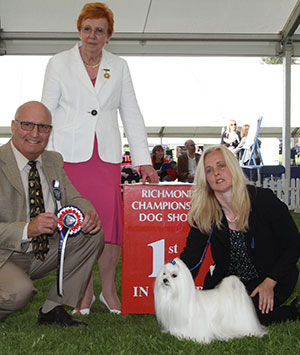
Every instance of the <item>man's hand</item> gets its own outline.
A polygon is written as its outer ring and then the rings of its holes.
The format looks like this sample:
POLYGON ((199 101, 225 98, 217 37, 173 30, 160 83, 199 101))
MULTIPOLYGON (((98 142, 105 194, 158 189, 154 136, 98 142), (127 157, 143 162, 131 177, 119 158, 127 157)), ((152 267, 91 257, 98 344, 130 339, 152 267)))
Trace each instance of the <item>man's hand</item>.
POLYGON ((84 213, 85 217, 83 222, 82 225, 82 229, 83 233, 95 234, 96 233, 101 230, 101 222, 97 213, 93 210, 86 210, 84 213))
POLYGON ((38 236, 42 234, 50 234, 50 235, 54 233, 57 227, 59 221, 56 215, 52 213, 48 212, 46 213, 42 213, 37 216, 30 221, 28 225, 28 229, 27 234, 28 234, 28 238, 32 238, 38 236))
POLYGON ((262 314, 267 314, 270 312, 268 311, 273 311, 274 301, 274 289, 277 283, 277 282, 272 279, 267 277, 264 281, 255 288, 251 294, 250 297, 255 297, 258 292, 259 296, 259 308, 262 314))
POLYGON ((159 183, 159 178, 156 171, 154 169, 151 165, 144 165, 140 167, 141 169, 142 179, 142 183, 145 183, 146 181, 152 183, 159 183))

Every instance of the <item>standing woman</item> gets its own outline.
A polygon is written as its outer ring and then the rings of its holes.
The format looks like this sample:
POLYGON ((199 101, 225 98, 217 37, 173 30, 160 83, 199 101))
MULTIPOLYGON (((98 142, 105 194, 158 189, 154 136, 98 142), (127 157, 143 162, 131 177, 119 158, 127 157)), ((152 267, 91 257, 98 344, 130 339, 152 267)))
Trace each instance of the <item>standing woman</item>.
POLYGON ((244 284, 255 306, 258 317, 262 324, 267 325, 288 320, 300 319, 300 296, 296 297, 290 305, 282 305, 291 295, 297 283, 299 271, 297 265, 300 253, 300 238, 298 230, 285 204, 278 199, 270 189, 257 188, 251 185, 246 185, 246 179, 236 157, 226 148, 222 146, 213 146, 204 151, 197 168, 192 194, 191 207, 189 214, 189 222, 192 226, 187 239, 186 245, 180 257, 187 265, 195 278, 199 270, 203 255, 209 242, 214 262, 205 278, 204 289, 214 288, 224 277, 231 275, 237 275, 244 284))
POLYGON ((228 124, 227 128, 223 133, 221 139, 221 145, 223 145, 225 146, 229 149, 233 151, 238 145, 241 139, 240 133, 237 129, 237 124, 235 120, 230 120, 228 124))
MULTIPOLYGON (((87 3, 83 8, 77 21, 80 40, 72 49, 58 54, 51 58, 46 69, 42 98, 42 102, 50 109, 53 117, 53 131, 48 148, 60 152, 64 158, 66 171, 70 179, 81 194, 92 202, 100 217, 105 236, 105 247, 98 261, 102 285, 100 300, 112 313, 120 313, 121 307, 115 286, 115 271, 119 258, 122 233, 122 216, 120 183, 121 177, 122 145, 118 122, 118 109, 120 114, 128 141, 134 166, 141 166, 143 181, 158 182, 158 177, 151 164, 144 122, 137 103, 128 67, 126 61, 102 49, 112 36, 114 21, 112 11, 103 3, 87 3)), ((92 276, 78 311, 82 314, 88 314, 95 299, 93 295, 92 276)))
MULTIPOLYGON (((240 142, 237 147, 233 150, 233 152, 237 157, 239 161, 241 161, 243 157, 245 148, 244 147, 246 143, 250 127, 248 124, 244 124, 241 129, 241 138, 240 142)), ((254 152, 255 162, 256 160, 256 165, 260 165, 261 162, 260 155, 256 146, 255 147, 254 152)), ((248 162, 250 158, 250 153, 252 146, 248 150, 244 159, 244 164, 245 166, 248 162)), ((258 138, 258 143, 259 147, 261 146, 261 142, 258 138)))
MULTIPOLYGON (((241 160, 244 152, 244 147, 246 143, 247 139, 247 138, 249 131, 250 126, 248 124, 244 124, 241 129, 241 139, 238 145, 233 151, 233 152, 237 157, 239 161, 241 160)), ((249 160, 249 157, 248 158, 249 160)))

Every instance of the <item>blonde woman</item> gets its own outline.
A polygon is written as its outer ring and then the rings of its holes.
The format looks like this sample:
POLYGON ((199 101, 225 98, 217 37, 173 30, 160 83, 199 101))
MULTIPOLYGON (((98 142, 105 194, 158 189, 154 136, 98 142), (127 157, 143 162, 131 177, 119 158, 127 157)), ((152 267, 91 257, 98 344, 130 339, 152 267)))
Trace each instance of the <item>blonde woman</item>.
POLYGON ((230 120, 227 126, 227 128, 223 133, 221 139, 221 145, 223 145, 231 150, 235 149, 238 145, 241 139, 240 133, 237 129, 237 124, 235 120, 230 120))
POLYGON ((260 322, 265 325, 288 320, 295 320, 300 318, 300 296, 296 297, 290 306, 281 306, 291 294, 297 282, 299 273, 297 263, 300 253, 300 238, 298 230, 285 204, 280 201, 271 190, 254 187, 246 184, 246 180, 235 156, 225 147, 220 145, 211 147, 204 151, 197 168, 192 192, 191 209, 189 213, 189 221, 191 228, 185 247, 180 257, 187 265, 195 278, 201 265, 200 261, 205 252, 206 246, 210 243, 214 263, 205 277, 204 289, 212 289, 225 277, 231 275, 239 276, 253 300, 260 322))
MULTIPOLYGON (((237 147, 233 150, 233 152, 241 162, 244 152, 244 147, 246 143, 250 127, 250 125, 246 124, 244 124, 241 129, 241 138, 240 142, 237 147)), ((255 147, 254 151, 254 155, 255 159, 257 165, 259 165, 261 161, 260 159, 260 155, 258 152, 257 148, 255 147)), ((244 165, 249 161, 250 157, 250 150, 249 148, 244 159, 244 165)), ((259 147, 261 146, 261 142, 258 138, 258 143, 259 147)))

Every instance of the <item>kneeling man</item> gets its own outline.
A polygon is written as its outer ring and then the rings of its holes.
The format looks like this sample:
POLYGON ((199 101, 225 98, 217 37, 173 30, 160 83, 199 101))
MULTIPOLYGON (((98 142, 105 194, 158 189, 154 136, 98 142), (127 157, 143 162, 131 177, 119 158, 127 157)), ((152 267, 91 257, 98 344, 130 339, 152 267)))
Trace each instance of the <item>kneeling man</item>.
POLYGON ((63 296, 58 295, 56 284, 51 287, 46 300, 39 312, 38 319, 38 324, 58 324, 67 326, 87 324, 74 319, 65 311, 64 306, 79 307, 83 296, 94 264, 103 248, 103 234, 99 218, 90 202, 83 198, 73 186, 65 174, 63 167, 63 159, 59 153, 45 150, 52 130, 51 121, 51 115, 48 109, 40 102, 32 101, 20 106, 11 125, 12 133, 12 139, 6 144, 0 147, 0 321, 9 315, 21 309, 26 306, 36 291, 32 281, 47 275, 57 268, 59 236, 57 231, 58 219, 55 213, 60 206, 73 205, 85 213, 81 232, 67 241, 63 273, 63 296), (58 184, 61 195, 61 201, 54 196, 53 185, 54 180, 58 184))

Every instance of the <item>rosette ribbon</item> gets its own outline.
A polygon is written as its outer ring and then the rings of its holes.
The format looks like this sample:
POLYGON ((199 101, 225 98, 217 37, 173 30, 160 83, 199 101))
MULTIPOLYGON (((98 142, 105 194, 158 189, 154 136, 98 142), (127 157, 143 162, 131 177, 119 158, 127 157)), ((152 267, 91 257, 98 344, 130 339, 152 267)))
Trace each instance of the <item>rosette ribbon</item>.
POLYGON ((81 225, 84 219, 84 215, 82 211, 78 208, 70 205, 62 207, 58 210, 57 214, 58 220, 59 218, 58 228, 60 236, 59 240, 58 255, 57 278, 57 292, 59 296, 63 296, 63 277, 64 259, 67 241, 69 236, 74 236, 79 233, 81 229, 81 225))

